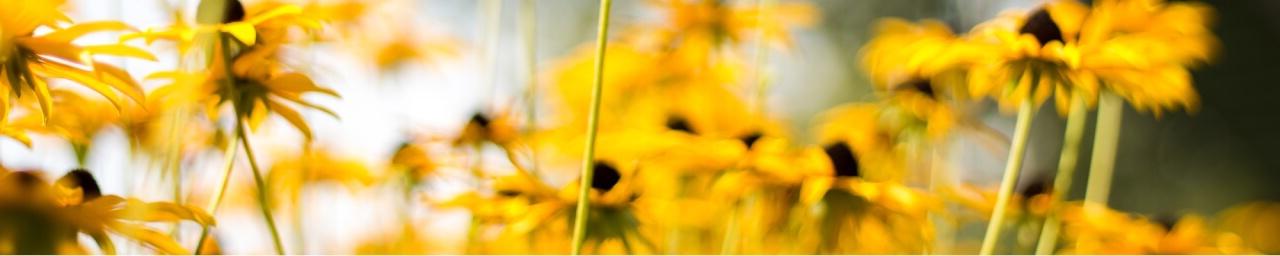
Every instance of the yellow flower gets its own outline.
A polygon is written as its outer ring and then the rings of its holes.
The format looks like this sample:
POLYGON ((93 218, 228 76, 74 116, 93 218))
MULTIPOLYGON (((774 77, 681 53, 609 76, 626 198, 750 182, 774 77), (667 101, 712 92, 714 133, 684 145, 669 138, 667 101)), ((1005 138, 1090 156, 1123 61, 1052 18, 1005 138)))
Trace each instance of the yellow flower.
POLYGON ((1209 61, 1216 51, 1218 43, 1208 26, 1213 14, 1213 10, 1204 3, 1186 2, 1167 3, 1161 0, 1110 0, 1096 2, 1082 28, 1080 36, 1081 44, 1091 46, 1087 51, 1093 53, 1081 58, 1081 66, 1090 68, 1104 82, 1103 86, 1123 97, 1136 108, 1143 111, 1151 111, 1159 115, 1165 110, 1181 108, 1193 110, 1197 107, 1198 97, 1192 85, 1190 74, 1186 68, 1209 61))
POLYGON ((405 170, 412 184, 416 184, 421 180, 436 172, 439 164, 432 160, 426 148, 411 142, 404 142, 397 148, 390 161, 393 170, 405 170))
POLYGON ((1223 253, 1250 253, 1273 254, 1280 253, 1280 234, 1276 234, 1280 229, 1280 203, 1274 202, 1250 202, 1231 207, 1219 213, 1215 219, 1216 228, 1223 233, 1214 238, 1223 253))
MULTIPOLYGON (((223 1, 201 1, 196 25, 191 25, 180 22, 181 17, 175 17, 175 23, 165 28, 150 28, 144 31, 123 36, 121 42, 140 38, 149 43, 162 39, 177 42, 180 52, 186 53, 200 41, 200 36, 218 35, 225 33, 246 46, 255 46, 263 39, 271 43, 280 44, 285 43, 287 29, 294 27, 309 29, 317 29, 321 26, 317 20, 304 16, 302 7, 288 4, 264 5, 269 8, 255 8, 247 12, 239 0, 227 0, 223 1), (225 3, 221 8, 212 4, 220 2, 225 3)), ((206 40, 207 44, 218 40, 206 40)), ((212 45, 200 45, 204 47, 215 47, 212 45)))
POLYGON ((329 182, 355 187, 367 186, 375 182, 377 178, 367 165, 359 160, 341 156, 322 149, 309 149, 303 153, 283 158, 277 161, 270 167, 267 179, 268 185, 276 195, 277 200, 271 200, 277 204, 287 202, 292 205, 296 205, 305 186, 318 183, 329 182))
POLYGON ((1064 247, 1060 253, 1095 254, 1212 254, 1235 253, 1255 253, 1243 247, 1237 234, 1219 233, 1211 229, 1208 222, 1202 217, 1193 214, 1185 215, 1176 220, 1154 221, 1147 218, 1109 209, 1104 206, 1086 203, 1068 205, 1063 211, 1064 247))
POLYGON ((924 193, 901 184, 905 170, 903 153, 896 146, 896 132, 881 124, 882 109, 875 105, 853 104, 835 108, 824 114, 824 122, 819 128, 821 148, 807 148, 794 166, 808 174, 800 188, 800 203, 808 206, 822 202, 827 208, 819 228, 823 234, 819 239, 819 249, 824 252, 854 252, 867 253, 922 252, 932 238, 932 231, 925 217, 928 210, 936 207, 934 201, 924 193), (858 246, 840 246, 844 244, 855 244, 858 246))
POLYGON ((963 90, 964 74, 961 68, 981 58, 982 51, 974 51, 982 47, 967 42, 955 36, 945 24, 930 19, 915 24, 899 19, 886 19, 877 24, 876 35, 860 52, 862 56, 862 67, 866 70, 878 92, 886 95, 887 102, 905 113, 909 123, 921 123, 925 125, 924 131, 930 139, 944 138, 958 122, 954 106, 956 99, 964 99, 964 93, 955 93, 963 90))
POLYGON ((220 105, 229 102, 238 118, 250 120, 251 127, 255 127, 270 113, 276 113, 302 132, 307 139, 311 139, 312 131, 300 114, 291 104, 318 110, 335 117, 337 113, 302 98, 303 94, 314 92, 338 97, 337 93, 330 89, 318 86, 305 74, 287 70, 284 65, 274 58, 280 46, 276 44, 262 44, 248 49, 234 58, 234 64, 230 65, 233 77, 227 78, 224 65, 220 64, 223 58, 218 57, 208 71, 200 72, 161 72, 153 74, 148 78, 161 79, 170 79, 172 83, 157 89, 151 93, 159 97, 166 97, 170 104, 198 103, 206 107, 206 113, 212 121, 216 119, 220 105))
POLYGON ((465 145, 473 145, 485 142, 490 142, 502 146, 508 146, 519 139, 519 130, 517 127, 517 120, 508 112, 504 111, 492 115, 481 113, 474 113, 466 123, 460 133, 454 141, 454 146, 465 145))
POLYGON ((90 235, 106 255, 115 253, 115 246, 107 232, 135 240, 159 253, 170 254, 188 254, 189 252, 170 237, 145 225, 148 222, 173 222, 189 220, 205 226, 214 225, 214 219, 199 208, 163 202, 148 203, 133 199, 127 199, 112 195, 103 195, 92 174, 83 170, 73 170, 51 185, 46 183, 36 172, 12 172, 0 177, 0 224, 0 252, 26 254, 85 253, 76 240, 78 232, 90 235))
POLYGON ((819 18, 818 12, 813 6, 806 3, 781 3, 761 9, 761 5, 754 4, 737 6, 725 3, 719 0, 662 0, 654 2, 666 11, 669 28, 678 36, 680 46, 712 50, 721 45, 735 45, 747 38, 754 38, 757 33, 763 33, 765 43, 784 49, 793 45, 787 30, 792 27, 804 27, 813 25, 819 18))
POLYGON ((1031 13, 1006 13, 995 19, 979 25, 970 32, 971 41, 988 47, 975 47, 965 50, 987 52, 988 57, 970 65, 967 71, 969 77, 968 88, 972 97, 987 95, 995 98, 1003 109, 1012 109, 1026 100, 1038 106, 1056 93, 1057 110, 1065 114, 1072 97, 1078 92, 1090 102, 1097 98, 1097 78, 1093 73, 1082 71, 1081 64, 1087 53, 1082 53, 1083 46, 1078 40, 1082 23, 1088 12, 1087 7, 1073 0, 1058 0, 1047 3, 1031 13))
POLYGON ((413 63, 428 64, 440 57, 450 57, 459 53, 455 42, 445 40, 425 41, 412 36, 412 34, 405 33, 399 34, 388 40, 377 41, 371 40, 362 40, 357 49, 365 50, 361 56, 371 56, 373 63, 378 69, 383 71, 396 70, 404 65, 413 63))
POLYGON ((66 140, 70 143, 79 161, 84 161, 90 145, 97 134, 109 126, 117 125, 121 120, 121 114, 111 108, 107 102, 89 99, 71 91, 63 90, 55 90, 50 93, 54 103, 63 106, 59 109, 62 114, 54 116, 46 121, 39 115, 27 115, 14 122, 20 127, 33 127, 32 130, 39 132, 52 134, 66 140))
POLYGON ((0 120, 4 120, 12 107, 11 99, 21 95, 25 92, 36 96, 42 116, 47 120, 51 116, 53 105, 47 79, 58 78, 73 81, 99 93, 119 109, 121 102, 116 92, 122 93, 136 102, 143 102, 143 91, 133 78, 122 69, 93 60, 93 55, 109 55, 154 60, 154 56, 144 50, 121 44, 111 44, 82 46, 72 42, 87 34, 96 32, 130 30, 129 26, 121 22, 107 21, 82 23, 64 27, 71 20, 58 10, 63 1, 53 0, 0 0, 0 6, 6 6, 0 12, 0 78, 4 85, 0 87, 0 120), (48 28, 47 32, 38 35, 34 33, 41 28, 48 28))
POLYGON ((1009 108, 1024 100, 1033 100, 1037 105, 1056 93, 1055 104, 1059 112, 1065 114, 1072 99, 1078 93, 1091 105, 1101 85, 1129 100, 1137 109, 1154 111, 1158 116, 1164 109, 1193 108, 1197 103, 1197 97, 1192 87, 1187 66, 1207 61, 1215 51, 1217 43, 1206 24, 1212 12, 1205 5, 1190 3, 1167 3, 1155 0, 1129 0, 1101 1, 1090 8, 1071 0, 1051 1, 1030 14, 1008 14, 978 26, 971 33, 972 41, 992 48, 998 54, 969 66, 969 89, 972 96, 989 95, 999 100, 1003 107, 1009 108))

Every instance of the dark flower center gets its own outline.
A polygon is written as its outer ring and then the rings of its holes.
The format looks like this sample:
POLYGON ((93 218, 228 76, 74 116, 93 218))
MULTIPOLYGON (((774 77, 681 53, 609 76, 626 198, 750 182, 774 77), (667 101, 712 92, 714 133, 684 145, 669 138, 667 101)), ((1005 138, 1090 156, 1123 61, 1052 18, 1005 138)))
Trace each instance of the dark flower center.
POLYGON ((220 17, 211 17, 200 14, 206 14, 203 12, 197 12, 197 22, 201 24, 215 24, 219 22, 223 24, 228 23, 242 21, 246 15, 245 9, 242 3, 238 0, 225 0, 219 1, 203 0, 199 6, 199 10, 208 10, 215 7, 207 6, 221 1, 224 4, 222 16, 220 17))
POLYGON ((600 161, 596 161, 594 165, 594 170, 591 182, 591 187, 597 189, 604 191, 608 191, 615 187, 622 177, 619 171, 611 165, 605 162, 600 161))
POLYGON ((1025 197, 1028 198, 1038 195, 1045 194, 1049 193, 1052 188, 1049 180, 1044 178, 1036 178, 1020 190, 1020 194, 1025 197))
POLYGON ((1175 216, 1165 213, 1167 214, 1160 214, 1153 218, 1156 223, 1160 225, 1168 231, 1172 231, 1173 227, 1177 224, 1177 219, 1175 216))
POLYGON ((746 145, 749 150, 757 141, 763 137, 762 133, 758 131, 754 131, 754 132, 748 134, 744 136, 737 138, 746 145))
POLYGON ((686 132, 692 134, 696 134, 688 120, 680 116, 670 116, 666 121, 665 125, 668 129, 677 131, 681 131, 686 132))
POLYGON ((498 195, 505 197, 514 197, 518 196, 522 194, 521 191, 510 189, 503 189, 497 191, 498 195))
POLYGON ((904 87, 907 89, 914 90, 923 94, 931 98, 936 98, 936 93, 930 81, 926 80, 916 80, 908 83, 908 87, 904 87))
POLYGON ((15 172, 12 172, 4 176, 4 178, 0 185, 7 186, 13 186, 20 191, 28 192, 33 191, 45 184, 41 177, 34 172, 24 171, 19 171, 15 172))
POLYGON ((486 129, 488 128, 491 122, 491 121, 488 117, 481 113, 476 113, 470 118, 469 122, 478 126, 479 128, 486 129))
POLYGON ((824 147, 824 151, 831 162, 837 177, 859 177, 860 173, 858 161, 854 153, 849 145, 843 142, 835 142, 824 147))
POLYGON ((102 195, 101 190, 93 175, 89 172, 83 169, 75 169, 65 175, 57 180, 56 183, 62 186, 70 188, 81 188, 83 193, 83 200, 88 201, 99 197, 102 195))
POLYGON ((1023 34, 1029 34, 1034 36, 1041 45, 1046 44, 1052 41, 1058 41, 1061 43, 1065 43, 1062 33, 1060 29, 1046 9, 1041 8, 1028 17, 1019 32, 1023 34))

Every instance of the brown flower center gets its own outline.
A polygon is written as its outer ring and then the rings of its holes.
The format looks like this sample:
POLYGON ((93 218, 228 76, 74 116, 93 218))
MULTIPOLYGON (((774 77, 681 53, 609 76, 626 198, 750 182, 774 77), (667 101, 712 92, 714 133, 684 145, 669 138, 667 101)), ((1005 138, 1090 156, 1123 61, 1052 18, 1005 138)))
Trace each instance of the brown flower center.
POLYGON ((615 187, 621 178, 620 172, 614 167, 608 163, 601 161, 596 161, 594 165, 594 170, 591 182, 591 187, 597 189, 604 191, 608 191, 615 187))
POLYGON ((855 155, 851 148, 847 143, 841 142, 835 142, 824 147, 824 151, 831 162, 835 172, 836 177, 860 177, 860 172, 859 165, 855 155))
POLYGON ((1020 33, 1033 35, 1041 45, 1046 44, 1052 41, 1058 41, 1061 43, 1065 43, 1062 32, 1058 26, 1053 20, 1047 9, 1041 8, 1029 16, 1019 31, 1020 33))

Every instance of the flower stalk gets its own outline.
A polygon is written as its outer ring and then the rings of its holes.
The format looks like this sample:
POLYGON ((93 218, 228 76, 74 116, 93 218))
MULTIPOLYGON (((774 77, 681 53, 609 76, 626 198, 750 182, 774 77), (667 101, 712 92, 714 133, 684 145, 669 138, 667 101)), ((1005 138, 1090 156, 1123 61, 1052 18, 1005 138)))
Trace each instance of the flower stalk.
POLYGON ((1020 104, 1011 147, 996 201, 990 221, 981 247, 980 254, 985 255, 992 255, 999 238, 1007 210, 1009 201, 1019 177, 1030 130, 1031 122, 1034 116, 1035 108, 1031 99, 1024 99, 1020 104))
POLYGON ((600 110, 603 87, 603 75, 608 34, 608 29, 612 0, 600 0, 599 19, 596 42, 596 50, 594 64, 594 75, 590 109, 588 119, 587 135, 582 162, 582 170, 575 212, 574 229, 572 238, 571 249, 572 254, 577 255, 581 254, 582 246, 585 239, 588 218, 590 185, 593 178, 595 149, 598 132, 600 110))
POLYGON ((1103 206, 1107 205, 1112 181, 1116 154, 1122 122, 1123 100, 1116 94, 1104 91, 1100 96, 1098 110, 1096 127, 1089 174, 1086 191, 1085 200, 1093 205, 1103 206))
POLYGON ((260 171, 249 140, 247 135, 246 120, 238 120, 237 127, 240 141, 245 150, 246 157, 249 161, 250 166, 254 176, 254 180, 258 189, 257 197, 265 221, 271 234, 276 253, 281 255, 285 254, 282 241, 276 226, 268 199, 267 193, 268 189, 263 179, 260 171))
POLYGON ((1052 254, 1055 250, 1061 224, 1060 213, 1061 205, 1068 195, 1071 186, 1074 173, 1077 167, 1079 148, 1088 114, 1083 97, 1078 93, 1074 94, 1068 115, 1062 148, 1058 164, 1058 169, 1054 179, 1053 189, 1050 199, 1050 210, 1041 230, 1035 253, 1039 255, 1052 254))
MULTIPOLYGON (((234 165, 236 156, 238 153, 238 147, 235 142, 243 135, 236 132, 228 143, 227 147, 224 151, 224 172, 219 180, 217 193, 215 192, 207 207, 209 214, 215 214, 220 204, 228 185, 234 165)), ((202 229, 196 248, 193 252, 195 254, 200 254, 203 250, 206 241, 210 231, 209 227, 205 225, 202 229)))

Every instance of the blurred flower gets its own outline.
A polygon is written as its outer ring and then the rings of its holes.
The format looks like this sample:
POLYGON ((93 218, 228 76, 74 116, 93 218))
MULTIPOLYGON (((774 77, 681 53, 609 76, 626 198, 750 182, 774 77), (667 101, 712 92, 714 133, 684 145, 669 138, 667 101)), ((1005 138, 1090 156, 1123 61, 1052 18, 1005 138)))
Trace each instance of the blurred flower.
POLYGON ((222 58, 215 58, 215 63, 205 72, 182 72, 176 71, 155 73, 148 77, 155 79, 170 79, 171 83, 155 90, 152 94, 169 99, 169 104, 197 103, 206 106, 206 113, 211 120, 216 120, 219 107, 223 102, 230 102, 238 118, 246 118, 253 128, 270 113, 278 114, 299 130, 309 140, 313 134, 300 113, 290 105, 295 104, 320 111, 336 117, 333 111, 302 98, 302 94, 314 92, 338 97, 336 92, 327 88, 317 86, 307 75, 287 70, 282 63, 272 57, 281 45, 275 44, 263 44, 251 48, 235 57, 233 65, 221 65, 222 58), (232 77, 228 78, 225 66, 233 69, 232 77))
POLYGON ((267 175, 267 185, 275 196, 272 202, 277 206, 286 205, 296 205, 304 188, 312 184, 327 182, 337 183, 351 187, 363 187, 373 184, 377 179, 371 168, 359 160, 335 154, 327 150, 319 149, 309 149, 300 154, 295 154, 284 157, 272 164, 267 175))
POLYGON ((1213 223, 1221 233, 1214 239, 1222 250, 1221 253, 1237 253, 1230 250, 1236 247, 1249 248, 1244 253, 1252 253, 1273 254, 1280 253, 1280 234, 1276 234, 1280 229, 1280 203, 1274 202, 1250 202, 1231 207, 1219 213, 1213 223))
POLYGON ((1195 215, 1186 215, 1174 222, 1160 223, 1138 216, 1105 208, 1105 206, 1086 203, 1069 205, 1063 210, 1064 243, 1060 253, 1093 254, 1203 254, 1252 253, 1242 247, 1239 236, 1234 234, 1222 234, 1214 232, 1203 217, 1195 215))
POLYGON ((73 170, 49 186, 36 172, 9 172, 0 179, 0 224, 0 249, 7 253, 32 254, 71 253, 86 253, 78 244, 76 234, 85 233, 94 239, 104 254, 115 254, 115 246, 107 232, 137 241, 159 253, 172 254, 186 254, 190 253, 170 237, 142 224, 148 222, 173 222, 188 220, 207 226, 214 225, 214 218, 198 208, 163 202, 148 203, 133 199, 127 199, 112 195, 103 195, 92 174, 83 170, 73 170))
POLYGON ((730 4, 720 0, 658 0, 652 2, 666 11, 668 28, 674 33, 679 46, 711 51, 722 45, 735 45, 759 33, 764 36, 764 42, 783 49, 791 47, 793 43, 787 29, 794 27, 803 27, 812 26, 819 18, 819 12, 809 3, 792 2, 772 4, 766 7, 761 4, 730 4))
POLYGON ((1206 24, 1212 12, 1202 4, 1184 3, 1166 4, 1162 1, 1134 0, 1101 1, 1091 8, 1071 0, 1060 0, 1048 3, 1030 14, 1009 13, 978 26, 971 33, 972 41, 1002 52, 969 67, 969 88, 972 96, 991 95, 1005 107, 1010 107, 1027 98, 1041 104, 1052 94, 1058 94, 1055 102, 1060 113, 1066 112, 1074 94, 1078 92, 1091 105, 1101 85, 1127 98, 1135 107, 1160 113, 1164 109, 1195 106, 1197 100, 1186 66, 1208 60, 1216 48, 1216 42, 1206 24))
POLYGON ((1128 100, 1135 108, 1160 115, 1164 110, 1183 108, 1193 110, 1197 107, 1198 97, 1193 87, 1188 67, 1210 61, 1217 49, 1218 43, 1208 26, 1213 17, 1213 10, 1205 4, 1196 2, 1177 2, 1167 3, 1162 0, 1107 0, 1094 3, 1089 15, 1082 25, 1080 39, 1082 46, 1092 46, 1093 49, 1082 49, 1096 53, 1080 59, 1082 67, 1090 67, 1104 81, 1103 86, 1128 100))
POLYGON ((885 130, 880 121, 881 109, 874 105, 853 104, 838 107, 824 114, 824 122, 819 128, 823 147, 807 149, 796 168, 811 170, 800 190, 800 202, 807 205, 822 203, 827 209, 820 217, 819 250, 825 252, 852 252, 875 253, 898 252, 921 252, 932 239, 932 230, 925 218, 929 209, 935 208, 933 199, 922 192, 901 184, 905 170, 903 154, 894 146, 896 132, 885 130))
POLYGON ((1050 1, 1034 11, 1026 13, 1004 13, 999 17, 979 25, 971 32, 971 41, 990 48, 974 47, 968 51, 994 52, 968 68, 969 81, 968 86, 971 96, 977 97, 987 95, 997 100, 1003 109, 1012 109, 1026 100, 1038 106, 1057 91, 1057 110, 1065 114, 1072 99, 1079 92, 1091 102, 1096 98, 1098 84, 1094 74, 1082 71, 1081 62, 1091 53, 1081 50, 1089 48, 1078 41, 1081 24, 1088 12, 1088 7, 1073 0, 1050 1))
POLYGON ((119 110, 121 102, 116 92, 122 93, 136 102, 143 102, 143 90, 125 70, 93 60, 93 55, 111 55, 151 60, 155 60, 154 56, 144 50, 121 44, 110 44, 83 46, 72 42, 93 32, 131 30, 124 22, 108 21, 81 23, 64 27, 71 20, 58 9, 63 2, 59 0, 0 0, 0 6, 6 6, 0 12, 0 68, 5 86, 0 86, 0 109, 0 120, 4 120, 12 107, 11 98, 18 98, 25 91, 35 94, 43 118, 49 119, 53 110, 53 103, 48 84, 48 78, 59 78, 69 80, 91 89, 105 97, 119 110), (38 28, 47 28, 49 32, 34 35, 38 28))
MULTIPOLYGON (((303 11, 302 7, 288 4, 268 5, 264 8, 255 7, 249 10, 238 0, 232 0, 212 1, 206 0, 200 2, 200 7, 196 17, 197 25, 189 25, 181 22, 179 17, 175 17, 175 23, 167 27, 161 28, 150 28, 144 31, 122 37, 122 41, 142 38, 148 43, 158 40, 169 40, 178 43, 180 52, 186 52, 192 48, 201 35, 207 36, 224 33, 229 35, 246 46, 253 46, 259 43, 260 37, 273 44, 283 44, 287 30, 292 27, 299 27, 311 29, 318 29, 320 25, 318 21, 302 15, 303 11), (223 7, 213 6, 217 3, 224 3, 223 7)), ((208 44, 217 40, 207 40, 208 44)), ((213 45, 201 45, 208 48, 213 45)))
POLYGON ((54 116, 46 121, 42 117, 35 115, 27 115, 14 122, 20 127, 34 127, 33 131, 51 134, 66 140, 70 143, 78 161, 83 164, 86 159, 86 155, 95 136, 105 128, 118 125, 121 120, 121 114, 110 107, 108 102, 89 99, 71 91, 63 90, 55 90, 50 93, 53 102, 61 106, 60 115, 54 116))

